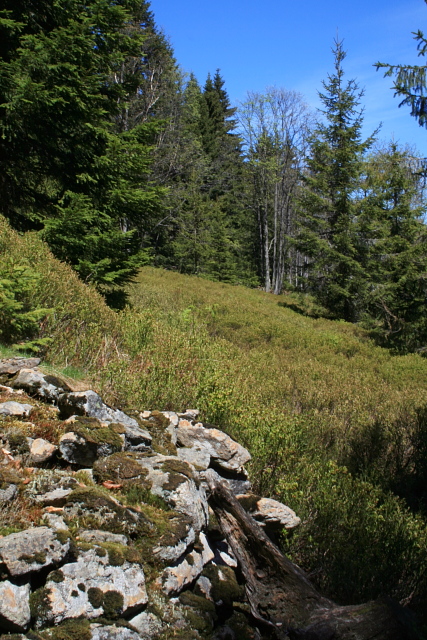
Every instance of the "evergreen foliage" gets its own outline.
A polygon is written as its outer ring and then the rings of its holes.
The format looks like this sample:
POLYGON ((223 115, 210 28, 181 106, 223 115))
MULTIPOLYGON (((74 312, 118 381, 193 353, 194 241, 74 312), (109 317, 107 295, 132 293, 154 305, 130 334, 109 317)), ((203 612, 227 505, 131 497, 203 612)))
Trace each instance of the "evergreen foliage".
POLYGON ((1 25, 6 36, 7 47, 0 61, 0 164, 3 177, 0 189, 1 211, 18 230, 41 229, 57 255, 75 266, 85 279, 102 288, 123 285, 136 270, 141 245, 123 232, 123 221, 132 218, 142 236, 148 220, 160 206, 162 190, 147 184, 148 156, 147 138, 154 140, 152 127, 141 125, 131 134, 113 132, 112 122, 129 90, 130 82, 116 83, 115 74, 129 59, 139 56, 145 38, 141 29, 130 30, 123 28, 138 16, 139 3, 132 0, 112 4, 106 0, 94 0, 83 5, 75 0, 60 5, 52 0, 48 0, 34 12, 24 3, 12 4, 3 11, 1 25), (120 149, 120 161, 116 160, 120 149))
MULTIPOLYGON (((375 65, 377 69, 386 69, 384 76, 390 77, 394 77, 394 81, 393 88, 396 96, 404 97, 398 107, 409 105, 411 109, 411 114, 418 122, 420 126, 427 127, 427 69, 426 65, 408 65, 381 63, 379 62, 375 65)), ((413 33, 414 38, 417 42, 418 56, 423 57, 427 54, 427 40, 422 31, 420 30, 413 33)))
POLYGON ((359 109, 362 93, 354 80, 345 82, 342 64, 346 54, 340 42, 336 42, 334 50, 335 64, 335 73, 328 76, 328 81, 323 83, 325 92, 319 94, 324 106, 325 123, 319 123, 313 135, 304 181, 305 187, 300 197, 301 217, 301 226, 297 241, 299 249, 309 258, 308 288, 315 293, 321 303, 338 317, 351 321, 358 320, 361 312, 366 276, 358 258, 357 244, 356 205, 363 167, 363 154, 373 144, 374 136, 362 141, 361 132, 364 111, 359 109))
POLYGON ((425 308, 427 297, 427 287, 425 275, 427 271, 427 236, 424 222, 425 202, 420 197, 421 176, 412 170, 414 157, 410 151, 399 148, 396 143, 391 143, 388 148, 382 149, 367 159, 364 197, 360 202, 358 220, 361 245, 359 252, 364 270, 368 277, 364 302, 365 324, 370 327, 381 343, 405 351, 422 350, 426 347, 427 331, 425 308))

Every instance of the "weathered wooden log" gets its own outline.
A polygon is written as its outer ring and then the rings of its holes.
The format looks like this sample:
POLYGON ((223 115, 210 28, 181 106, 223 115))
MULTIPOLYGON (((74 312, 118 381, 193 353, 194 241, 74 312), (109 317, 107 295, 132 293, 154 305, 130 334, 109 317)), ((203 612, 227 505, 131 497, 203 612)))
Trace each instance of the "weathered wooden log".
POLYGON ((245 580, 246 591, 252 614, 260 624, 268 627, 271 634, 279 640, 291 639, 296 640, 415 640, 421 637, 412 628, 403 609, 396 603, 386 600, 379 600, 356 606, 339 606, 319 593, 302 570, 283 555, 267 536, 259 525, 242 507, 221 477, 214 471, 210 469, 203 474, 210 493, 210 502, 223 533, 235 556, 245 580))

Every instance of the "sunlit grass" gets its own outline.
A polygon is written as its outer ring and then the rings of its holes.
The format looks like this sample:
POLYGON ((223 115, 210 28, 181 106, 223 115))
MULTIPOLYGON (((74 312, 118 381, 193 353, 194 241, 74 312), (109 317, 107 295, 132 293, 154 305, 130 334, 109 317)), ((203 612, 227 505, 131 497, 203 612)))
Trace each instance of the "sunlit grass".
POLYGON ((425 424, 417 422, 417 409, 426 406, 427 360, 417 355, 395 356, 373 344, 366 332, 354 325, 325 319, 312 300, 294 294, 275 296, 256 290, 209 281, 152 268, 144 268, 129 289, 131 307, 116 315, 94 290, 82 284, 68 266, 57 262, 34 234, 19 236, 0 223, 0 259, 27 259, 41 276, 38 289, 34 293, 34 305, 56 309, 41 326, 41 337, 51 337, 44 361, 55 371, 76 378, 82 377, 110 403, 126 408, 176 410, 200 408, 202 421, 216 424, 250 449, 253 458, 250 469, 255 489, 283 501, 296 510, 303 520, 299 533, 285 543, 287 551, 314 576, 322 589, 341 602, 362 601, 386 593, 422 609, 426 604, 427 580, 427 535, 422 501, 405 504, 400 487, 420 485, 427 464, 417 459, 415 442, 423 442, 425 424), (363 460, 373 461, 363 467, 363 460))

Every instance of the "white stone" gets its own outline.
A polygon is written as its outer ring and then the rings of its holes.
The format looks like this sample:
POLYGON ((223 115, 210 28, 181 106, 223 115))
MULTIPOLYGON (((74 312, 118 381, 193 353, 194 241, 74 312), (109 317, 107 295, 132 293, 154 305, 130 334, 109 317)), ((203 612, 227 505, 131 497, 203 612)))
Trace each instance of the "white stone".
POLYGON ((123 613, 130 609, 138 609, 147 603, 148 599, 145 587, 145 579, 143 571, 139 565, 126 562, 120 566, 110 566, 108 555, 101 557, 97 556, 95 548, 81 554, 76 562, 63 565, 61 569, 64 579, 59 582, 47 579, 49 607, 46 614, 46 620, 57 624, 63 620, 69 618, 83 617, 87 619, 95 618, 103 615, 103 607, 93 607, 88 598, 88 592, 90 588, 100 589, 104 594, 109 591, 115 591, 123 595, 123 613), (83 584, 84 590, 80 589, 83 584))
POLYGON ((32 443, 30 449, 31 458, 34 463, 42 463, 50 459, 58 449, 58 447, 45 440, 42 438, 36 438, 32 443))
POLYGON ((12 416, 21 417, 28 417, 33 409, 34 407, 29 404, 18 403, 14 401, 8 401, 0 404, 0 415, 12 416))
POLYGON ((31 617, 29 602, 30 590, 30 585, 26 584, 22 586, 17 586, 6 580, 0 583, 0 630, 4 626, 1 621, 4 618, 5 625, 14 630, 24 631, 30 623, 31 617))
POLYGON ((193 550, 181 563, 174 567, 169 567, 164 571, 160 580, 161 586, 165 594, 180 593, 184 587, 193 582, 200 575, 203 570, 204 566, 214 558, 214 554, 210 547, 204 534, 200 532, 199 539, 203 548, 201 554, 197 551, 193 550))

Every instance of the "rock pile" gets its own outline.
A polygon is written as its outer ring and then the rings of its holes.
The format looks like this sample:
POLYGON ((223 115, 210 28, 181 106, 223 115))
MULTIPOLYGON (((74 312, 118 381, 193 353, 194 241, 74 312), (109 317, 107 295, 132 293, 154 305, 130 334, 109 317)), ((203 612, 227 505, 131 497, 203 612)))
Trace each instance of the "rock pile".
POLYGON ((283 528, 292 529, 300 523, 296 515, 286 505, 254 495, 244 466, 250 459, 248 451, 225 433, 199 421, 198 410, 188 410, 183 413, 151 411, 123 412, 106 405, 93 390, 74 392, 65 381, 39 370, 40 360, 19 358, 0 361, 0 607, 0 639, 63 640, 136 640, 178 638, 246 639, 262 637, 251 619, 243 575, 208 503, 209 491, 204 474, 215 474, 237 497, 241 504, 271 537, 283 528))

